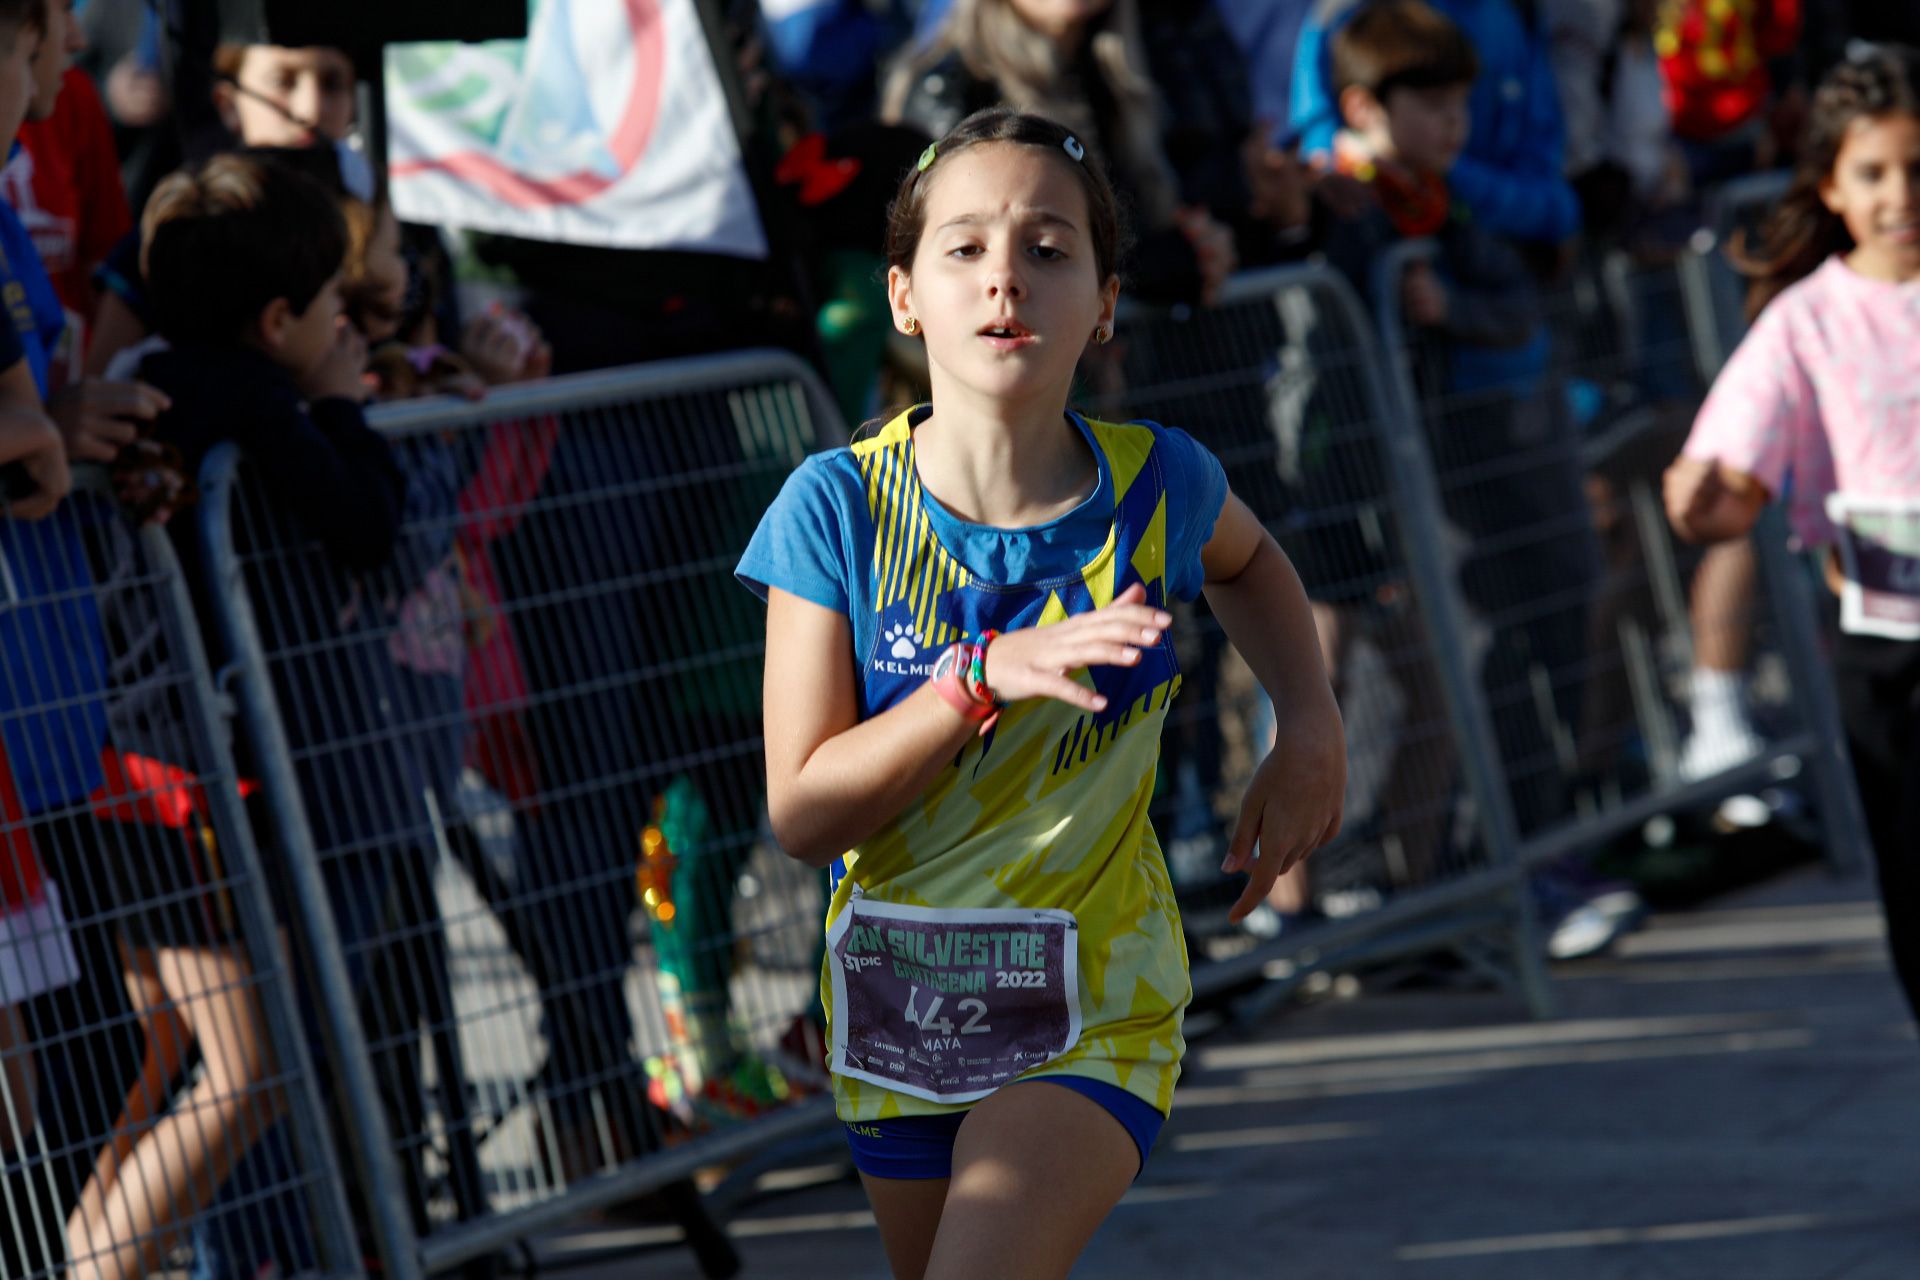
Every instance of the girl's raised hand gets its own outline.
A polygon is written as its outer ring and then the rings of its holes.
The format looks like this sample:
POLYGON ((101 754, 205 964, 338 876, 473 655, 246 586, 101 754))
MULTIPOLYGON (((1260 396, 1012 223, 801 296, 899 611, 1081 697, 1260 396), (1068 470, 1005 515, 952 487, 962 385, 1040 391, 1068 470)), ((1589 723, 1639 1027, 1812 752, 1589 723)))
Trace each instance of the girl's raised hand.
POLYGON ((1105 709, 1107 699, 1070 678, 1069 672, 1098 665, 1130 666, 1140 661, 1140 651, 1160 642, 1172 620, 1167 612, 1145 605, 1145 588, 1137 582, 1118 595, 1108 606, 1048 626, 1023 628, 994 638, 988 646, 984 673, 987 684, 1002 701, 1010 702, 1039 697, 1054 698, 1069 705, 1096 712, 1105 709))
POLYGON ((1276 880, 1338 834, 1341 825, 1346 777, 1346 751, 1342 721, 1330 697, 1321 705, 1303 707, 1279 720, 1274 747, 1259 767, 1248 788, 1222 870, 1228 874, 1248 870, 1251 879, 1229 913, 1230 922, 1238 923, 1266 899, 1276 880))

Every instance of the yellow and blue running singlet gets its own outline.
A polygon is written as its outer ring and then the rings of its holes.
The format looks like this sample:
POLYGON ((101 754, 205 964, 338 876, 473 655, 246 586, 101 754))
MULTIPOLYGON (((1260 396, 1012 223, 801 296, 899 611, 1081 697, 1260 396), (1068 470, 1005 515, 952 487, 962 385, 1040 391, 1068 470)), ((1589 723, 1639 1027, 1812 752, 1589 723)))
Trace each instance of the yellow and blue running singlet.
MULTIPOLYGON (((1191 985, 1174 892, 1148 814, 1164 720, 1181 681, 1170 638, 1143 651, 1139 664, 1074 673, 1108 698, 1104 712, 1086 712, 1046 698, 1008 705, 991 731, 969 742, 918 800, 843 858, 828 916, 830 948, 821 984, 829 1015, 838 1116, 848 1123, 952 1113, 1010 1080, 1065 1076, 1112 1085, 1167 1114, 1184 1048, 1181 1027, 1191 985)), ((963 637, 1053 623, 1102 607, 1136 581, 1159 608, 1168 598, 1168 497, 1155 427, 1086 422, 1113 486, 1113 518, 1104 545, 1073 572, 1025 582, 982 581, 941 543, 919 481, 909 414, 851 449, 864 482, 868 527, 850 531, 872 541, 869 592, 849 605, 873 613, 864 650, 858 653, 862 717, 877 715, 920 688, 941 648, 963 637)))

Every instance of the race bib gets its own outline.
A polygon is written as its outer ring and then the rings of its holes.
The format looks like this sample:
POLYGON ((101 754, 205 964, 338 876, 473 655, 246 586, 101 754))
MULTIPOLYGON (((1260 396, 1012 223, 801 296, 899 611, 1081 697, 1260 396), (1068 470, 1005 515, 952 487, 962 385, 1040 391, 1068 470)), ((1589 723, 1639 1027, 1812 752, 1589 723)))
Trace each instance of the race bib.
POLYGON ((1845 579, 1841 597, 1841 628, 1849 634, 1879 636, 1902 640, 1920 640, 1920 500, 1835 493, 1826 497, 1826 510, 1838 532, 1838 547, 1845 579))
POLYGON ((873 902, 856 893, 827 933, 833 1000, 831 1069, 836 1073, 938 1103, 964 1103, 981 1099, 1006 1082, 1069 1051, 1082 1031, 1077 988, 1077 921, 1068 910, 1032 908, 942 909, 873 902))

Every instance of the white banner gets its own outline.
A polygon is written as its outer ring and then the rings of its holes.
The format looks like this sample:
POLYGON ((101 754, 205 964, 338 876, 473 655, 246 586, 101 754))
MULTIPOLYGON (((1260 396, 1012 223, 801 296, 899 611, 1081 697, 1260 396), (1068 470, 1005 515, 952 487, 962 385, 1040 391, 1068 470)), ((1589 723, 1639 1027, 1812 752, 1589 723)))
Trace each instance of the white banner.
POLYGON ((523 41, 417 43, 389 46, 385 62, 392 200, 401 218, 554 241, 620 248, 685 249, 764 259, 767 248, 724 95, 692 0, 530 0, 529 36, 523 41))

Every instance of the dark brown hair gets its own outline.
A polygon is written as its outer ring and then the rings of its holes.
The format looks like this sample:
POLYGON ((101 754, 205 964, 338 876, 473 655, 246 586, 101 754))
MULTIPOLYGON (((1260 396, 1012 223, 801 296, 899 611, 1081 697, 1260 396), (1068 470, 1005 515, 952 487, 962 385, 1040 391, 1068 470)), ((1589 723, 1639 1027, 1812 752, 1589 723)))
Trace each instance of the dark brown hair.
POLYGON ((1476 49, 1460 26, 1422 0, 1378 0, 1366 4, 1333 34, 1330 46, 1335 95, 1355 86, 1368 90, 1383 106, 1394 88, 1429 89, 1469 84, 1478 76, 1480 64, 1476 49))
POLYGON ((9 49, 22 30, 29 30, 45 35, 47 22, 47 0, 0 0, 0 43, 9 49))
POLYGON ((1101 284, 1117 274, 1127 240, 1114 190, 1092 151, 1064 127, 1046 118, 997 107, 971 114, 935 144, 932 163, 908 171, 889 209, 885 251, 889 265, 910 272, 924 228, 927 194, 935 177, 954 157, 970 149, 992 143, 1009 143, 1035 147, 1054 156, 1077 174, 1085 195, 1096 268, 1101 284), (1080 154, 1078 160, 1067 146, 1071 140, 1080 154))
POLYGON ((343 264, 347 242, 345 226, 334 196, 316 180, 286 165, 242 154, 221 154, 196 169, 178 171, 160 182, 142 215, 142 260, 157 329, 172 342, 231 342, 242 338, 270 301, 284 296, 296 315, 303 314, 343 264))
POLYGON ((1779 294, 1818 268, 1829 257, 1856 247, 1843 219, 1825 206, 1820 188, 1832 175, 1847 134, 1857 120, 1899 116, 1920 117, 1920 53, 1902 46, 1875 46, 1833 67, 1814 93, 1799 163, 1790 187, 1754 237, 1736 234, 1729 247, 1729 257, 1751 281, 1746 308, 1749 322, 1779 294))

